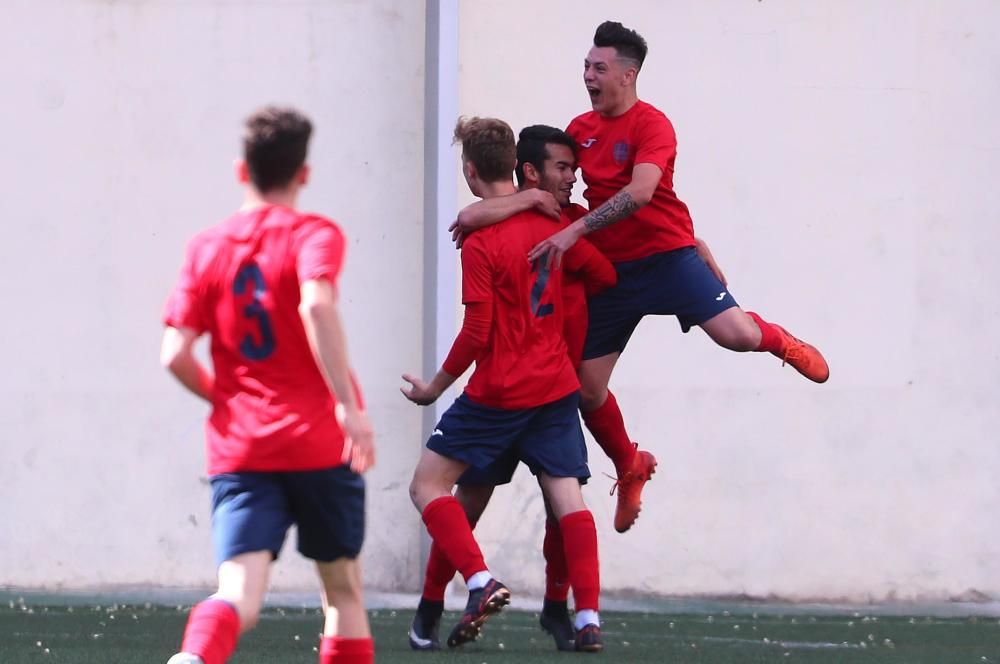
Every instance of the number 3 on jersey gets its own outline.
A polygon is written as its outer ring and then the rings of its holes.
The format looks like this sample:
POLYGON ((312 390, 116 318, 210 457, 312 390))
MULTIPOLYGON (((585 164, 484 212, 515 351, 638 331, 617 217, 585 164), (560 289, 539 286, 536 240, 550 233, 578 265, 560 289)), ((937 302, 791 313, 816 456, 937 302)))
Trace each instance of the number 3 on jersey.
POLYGON ((275 351, 275 341, 271 320, 263 304, 262 299, 267 290, 266 284, 262 273, 257 263, 250 263, 243 266, 236 275, 233 286, 234 295, 243 295, 247 290, 248 285, 252 285, 253 300, 243 308, 243 314, 246 319, 253 320, 257 323, 260 342, 257 342, 252 334, 246 334, 241 341, 239 348, 242 355, 251 360, 263 360, 267 358, 275 351))
POLYGON ((530 304, 532 313, 537 317, 543 317, 552 314, 554 310, 554 306, 551 302, 543 304, 541 301, 550 277, 550 270, 546 263, 546 257, 543 256, 535 260, 532 265, 532 272, 538 272, 538 276, 533 284, 531 292, 530 304))

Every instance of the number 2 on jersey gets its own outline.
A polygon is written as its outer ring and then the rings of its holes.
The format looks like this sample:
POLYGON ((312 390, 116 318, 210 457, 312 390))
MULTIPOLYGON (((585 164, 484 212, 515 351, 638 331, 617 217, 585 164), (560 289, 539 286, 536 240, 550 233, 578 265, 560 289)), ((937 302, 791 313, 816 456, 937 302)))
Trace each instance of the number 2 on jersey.
POLYGON ((550 270, 546 263, 546 257, 542 256, 534 261, 532 265, 532 272, 538 272, 538 275, 532 287, 531 293, 530 304, 532 313, 537 317, 543 317, 552 314, 554 310, 554 306, 551 302, 543 304, 541 301, 550 277, 550 270))
POLYGON ((258 343, 251 334, 246 334, 241 341, 239 348, 242 355, 251 360, 263 360, 267 358, 274 352, 275 344, 273 329, 270 318, 262 303, 262 299, 267 290, 263 274, 257 264, 252 262, 242 266, 236 276, 233 286, 233 293, 240 296, 246 292, 248 285, 252 285, 253 300, 243 308, 243 314, 245 318, 256 321, 259 331, 260 342, 258 343))

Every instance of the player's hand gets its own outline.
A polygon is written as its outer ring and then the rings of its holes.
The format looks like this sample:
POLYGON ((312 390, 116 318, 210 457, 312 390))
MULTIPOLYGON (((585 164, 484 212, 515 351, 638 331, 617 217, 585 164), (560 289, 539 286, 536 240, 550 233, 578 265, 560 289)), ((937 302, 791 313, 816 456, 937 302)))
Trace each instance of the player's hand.
POLYGON ((363 473, 372 467, 375 463, 374 436, 373 430, 365 412, 357 408, 346 408, 344 412, 342 425, 345 435, 345 458, 354 472, 363 473))
POLYGON ((728 286, 726 277, 717 263, 707 245, 704 241, 696 237, 696 250, 698 254, 722 284, 724 286, 728 286))
POLYGON ((524 190, 532 199, 534 209, 538 212, 557 220, 561 217, 562 209, 555 197, 548 191, 538 188, 524 190))
POLYGON ((580 233, 575 228, 577 224, 573 224, 552 235, 538 244, 529 252, 528 257, 529 262, 533 262, 541 257, 545 257, 547 267, 551 269, 558 269, 561 264, 563 254, 571 248, 580 237, 580 233))
POLYGON ((434 390, 430 385, 419 378, 408 374, 403 374, 402 379, 411 385, 408 387, 401 387, 400 390, 406 398, 417 405, 426 406, 435 402, 440 395, 440 393, 434 390))
POLYGON ((457 219, 448 227, 448 231, 452 233, 452 240, 456 247, 456 249, 461 249, 465 239, 470 232, 462 228, 460 221, 457 219))

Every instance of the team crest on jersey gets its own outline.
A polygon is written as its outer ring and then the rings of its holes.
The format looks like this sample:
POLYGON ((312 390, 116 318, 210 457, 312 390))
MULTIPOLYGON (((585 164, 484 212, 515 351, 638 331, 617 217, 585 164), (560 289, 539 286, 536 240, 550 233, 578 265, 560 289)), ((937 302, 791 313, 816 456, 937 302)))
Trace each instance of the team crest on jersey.
POLYGON ((613 149, 613 157, 616 163, 621 164, 625 163, 628 159, 630 146, 624 141, 619 141, 614 144, 613 149))

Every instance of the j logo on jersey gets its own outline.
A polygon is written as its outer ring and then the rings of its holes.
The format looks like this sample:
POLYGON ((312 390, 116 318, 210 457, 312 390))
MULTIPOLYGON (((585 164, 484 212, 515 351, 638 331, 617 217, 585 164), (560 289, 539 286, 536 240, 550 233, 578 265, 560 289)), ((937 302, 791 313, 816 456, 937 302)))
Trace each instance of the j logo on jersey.
POLYGON ((620 164, 624 164, 628 159, 630 147, 626 141, 619 141, 614 144, 613 149, 613 157, 616 163, 620 164))

